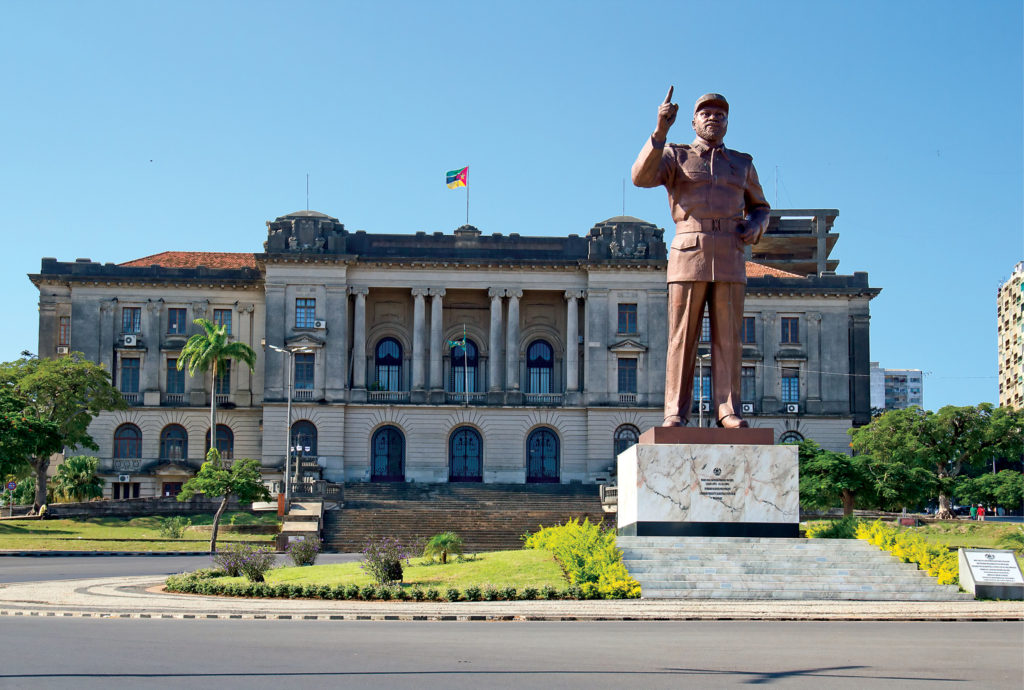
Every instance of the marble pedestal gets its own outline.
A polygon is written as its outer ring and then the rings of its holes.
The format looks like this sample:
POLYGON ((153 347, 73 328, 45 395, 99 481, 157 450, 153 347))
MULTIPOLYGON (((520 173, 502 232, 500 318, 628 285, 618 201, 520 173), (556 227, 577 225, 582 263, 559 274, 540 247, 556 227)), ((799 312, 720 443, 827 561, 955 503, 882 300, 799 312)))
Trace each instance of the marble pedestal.
POLYGON ((639 443, 618 455, 618 535, 627 536, 797 537, 799 533, 799 507, 797 446, 771 446, 771 431, 758 429, 725 430, 721 429, 669 429, 655 428, 642 435, 639 443))

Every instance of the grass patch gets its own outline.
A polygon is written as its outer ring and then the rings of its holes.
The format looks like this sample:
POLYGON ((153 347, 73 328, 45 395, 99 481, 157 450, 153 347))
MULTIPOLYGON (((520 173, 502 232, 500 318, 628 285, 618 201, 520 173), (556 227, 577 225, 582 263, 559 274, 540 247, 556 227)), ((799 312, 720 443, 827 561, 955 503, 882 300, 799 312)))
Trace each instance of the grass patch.
MULTIPOLYGON (((135 518, 105 517, 73 519, 11 520, 0 522, 0 549, 30 550, 165 551, 187 551, 204 550, 210 538, 199 533, 188 533, 180 540, 166 540, 160 536, 160 528, 163 518, 158 516, 144 516, 135 518), (161 541, 139 541, 152 539, 161 541)), ((220 525, 228 525, 234 515, 234 524, 277 524, 277 514, 258 515, 242 512, 225 514, 220 525)), ((224 534, 225 541, 247 541, 270 543, 270 535, 229 534, 224 534)), ((189 517, 194 525, 212 525, 213 514, 197 514, 189 517)))
MULTIPOLYGON (((431 564, 419 558, 412 559, 411 565, 405 566, 403 587, 408 589, 417 586, 442 590, 452 587, 462 590, 468 587, 490 584, 500 587, 511 586, 521 590, 527 587, 541 588, 547 585, 561 589, 566 585, 559 567, 550 553, 536 550, 518 550, 481 553, 464 562, 452 561, 445 565, 431 564)), ((328 586, 355 584, 360 586, 372 584, 373 580, 360 567, 360 562, 340 564, 274 568, 265 574, 267 584, 329 585, 328 586)), ((234 582, 243 583, 245 578, 223 578, 224 583, 234 582)))

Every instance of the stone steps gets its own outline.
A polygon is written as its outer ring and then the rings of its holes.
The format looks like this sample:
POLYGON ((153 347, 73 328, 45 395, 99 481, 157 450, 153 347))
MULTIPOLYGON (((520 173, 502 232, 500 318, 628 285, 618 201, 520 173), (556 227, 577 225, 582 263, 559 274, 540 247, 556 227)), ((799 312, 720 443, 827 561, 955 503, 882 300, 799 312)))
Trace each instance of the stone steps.
POLYGON ((643 598, 742 599, 802 599, 944 601, 972 598, 955 587, 940 585, 914 564, 901 562, 890 554, 860 540, 726 538, 721 537, 618 537, 627 569, 640 582, 643 598))

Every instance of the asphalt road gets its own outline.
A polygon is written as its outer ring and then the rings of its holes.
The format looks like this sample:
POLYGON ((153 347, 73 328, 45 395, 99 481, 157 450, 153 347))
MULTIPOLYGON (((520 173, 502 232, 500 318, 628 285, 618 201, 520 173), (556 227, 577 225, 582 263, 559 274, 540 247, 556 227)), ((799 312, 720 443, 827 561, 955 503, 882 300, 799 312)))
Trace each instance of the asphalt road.
MULTIPOLYGON (((86 578, 144 575, 170 575, 212 566, 210 556, 88 556, 10 556, 0 557, 0 583, 45 581, 86 578)), ((358 560, 358 554, 323 554, 318 559, 318 563, 328 564, 358 560)), ((280 555, 277 562, 284 564, 289 562, 286 556, 280 555)))
POLYGON ((943 687, 1020 688, 1024 674, 1024 627, 1019 623, 711 622, 585 623, 529 622, 499 623, 349 622, 0 618, 0 688, 196 688, 282 688, 286 687, 447 688, 678 688, 682 686, 771 685, 786 688, 943 687))

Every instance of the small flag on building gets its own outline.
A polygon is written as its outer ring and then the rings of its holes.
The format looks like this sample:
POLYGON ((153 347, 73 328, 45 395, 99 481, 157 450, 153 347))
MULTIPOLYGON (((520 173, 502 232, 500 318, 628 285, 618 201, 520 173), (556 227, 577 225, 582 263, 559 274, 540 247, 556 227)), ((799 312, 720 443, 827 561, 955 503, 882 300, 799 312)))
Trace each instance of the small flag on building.
POLYGON ((468 166, 461 169, 449 171, 446 174, 447 181, 446 182, 449 189, 454 189, 467 186, 468 166))

